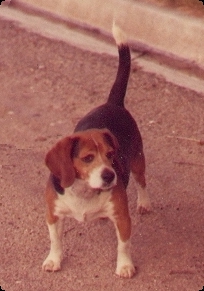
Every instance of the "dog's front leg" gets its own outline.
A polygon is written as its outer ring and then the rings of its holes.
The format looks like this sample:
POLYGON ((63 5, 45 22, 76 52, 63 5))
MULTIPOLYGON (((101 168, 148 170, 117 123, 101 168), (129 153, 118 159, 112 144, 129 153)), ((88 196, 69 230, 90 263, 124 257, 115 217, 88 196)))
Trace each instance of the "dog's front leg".
POLYGON ((63 224, 64 220, 59 218, 57 221, 51 224, 48 223, 48 226, 51 244, 50 251, 49 255, 47 257, 44 262, 42 266, 43 270, 48 271, 56 271, 60 270, 61 266, 62 254, 62 242, 63 224))
POLYGON ((121 277, 127 278, 131 278, 134 274, 135 273, 135 269, 131 256, 131 244, 130 240, 131 232, 131 220, 129 215, 127 198, 125 190, 121 188, 117 189, 113 194, 112 199, 114 206, 114 213, 113 217, 110 217, 114 224, 115 225, 118 242, 117 253, 117 259, 116 274, 121 277))
POLYGON ((131 278, 134 274, 135 272, 135 268, 132 261, 131 254, 131 248, 130 235, 127 236, 129 237, 124 238, 124 230, 130 228, 130 222, 127 218, 125 222, 125 220, 121 221, 117 221, 115 224, 117 237, 118 241, 117 254, 117 261, 116 274, 121 277, 127 278, 131 278))

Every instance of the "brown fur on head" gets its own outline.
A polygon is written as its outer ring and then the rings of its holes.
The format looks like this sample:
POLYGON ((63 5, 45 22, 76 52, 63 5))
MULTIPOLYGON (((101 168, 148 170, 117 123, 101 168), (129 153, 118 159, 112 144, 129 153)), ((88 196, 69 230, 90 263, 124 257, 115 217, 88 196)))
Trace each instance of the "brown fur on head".
POLYGON ((81 132, 77 132, 72 135, 65 138, 61 140, 47 153, 45 161, 47 166, 50 170, 52 174, 59 178, 61 186, 64 188, 71 186, 74 182, 75 178, 79 178, 84 180, 88 180, 93 169, 98 168, 103 165, 104 168, 111 169, 113 164, 116 157, 117 150, 119 146, 116 138, 109 130, 105 129, 98 130, 92 129, 81 132))

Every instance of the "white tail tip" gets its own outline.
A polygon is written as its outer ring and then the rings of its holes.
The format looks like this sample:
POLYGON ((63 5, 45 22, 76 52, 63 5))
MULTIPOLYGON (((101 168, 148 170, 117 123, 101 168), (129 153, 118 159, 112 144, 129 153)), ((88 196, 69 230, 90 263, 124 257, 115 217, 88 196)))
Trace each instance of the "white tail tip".
POLYGON ((117 45, 120 46, 121 44, 125 44, 127 43, 127 39, 125 33, 114 23, 116 22, 113 22, 112 31, 113 36, 117 45))

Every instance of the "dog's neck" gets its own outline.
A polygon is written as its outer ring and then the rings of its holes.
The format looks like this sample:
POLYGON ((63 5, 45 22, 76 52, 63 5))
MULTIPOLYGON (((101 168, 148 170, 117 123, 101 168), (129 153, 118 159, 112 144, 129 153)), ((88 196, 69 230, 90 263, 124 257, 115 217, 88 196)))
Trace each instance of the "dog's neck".
POLYGON ((74 195, 80 198, 85 199, 89 199, 96 195, 99 195, 102 191, 103 190, 91 188, 86 181, 85 181, 81 179, 75 179, 74 183, 69 187, 73 194, 74 195))

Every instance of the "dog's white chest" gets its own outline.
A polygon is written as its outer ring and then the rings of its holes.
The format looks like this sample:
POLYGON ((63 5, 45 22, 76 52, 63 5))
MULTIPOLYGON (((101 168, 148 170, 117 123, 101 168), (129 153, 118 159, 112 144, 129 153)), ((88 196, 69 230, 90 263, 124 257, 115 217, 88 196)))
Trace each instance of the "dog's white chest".
POLYGON ((58 195, 58 198, 55 202, 55 209, 54 214, 60 217, 71 217, 75 218, 79 222, 89 221, 97 218, 104 217, 108 217, 112 216, 113 212, 113 204, 111 201, 111 190, 103 192, 99 194, 95 193, 88 196, 86 192, 83 196, 83 193, 79 194, 73 187, 68 187, 63 195, 58 195))

